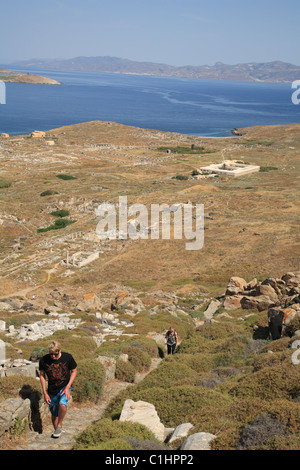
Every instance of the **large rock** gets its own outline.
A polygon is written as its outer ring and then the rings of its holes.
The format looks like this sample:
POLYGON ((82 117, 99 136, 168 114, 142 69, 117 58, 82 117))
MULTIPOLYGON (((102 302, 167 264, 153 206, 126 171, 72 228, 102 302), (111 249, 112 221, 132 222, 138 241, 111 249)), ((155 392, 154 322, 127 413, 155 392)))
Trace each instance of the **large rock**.
POLYGON ((116 364, 116 359, 111 357, 101 356, 97 356, 97 358, 96 359, 104 366, 106 375, 106 382, 115 378, 116 364))
POLYGON ((245 290, 247 286, 247 282, 242 278, 235 276, 233 277, 231 277, 229 281, 227 286, 226 295, 235 295, 245 290))
POLYGON ((120 417, 120 421, 127 421, 135 423, 139 423, 144 425, 152 431, 157 439, 164 442, 165 436, 165 430, 164 426, 161 422, 153 404, 148 403, 143 401, 139 401, 135 402, 131 399, 127 399, 124 404, 120 417))
POLYGON ((210 444, 212 440, 216 438, 216 436, 212 434, 203 432, 199 432, 201 433, 196 433, 191 435, 185 440, 180 449, 181 450, 210 450, 210 444))
POLYGON ((84 295, 83 301, 78 303, 76 307, 78 311, 82 311, 89 312, 93 310, 97 310, 101 309, 102 305, 101 301, 95 293, 92 293, 84 295))
POLYGON ((241 305, 243 309, 257 309, 258 311, 262 311, 267 310, 270 306, 274 304, 274 303, 268 296, 264 295, 259 295, 257 296, 246 296, 242 297, 241 301, 241 305))
POLYGON ((241 308, 241 301, 243 297, 244 296, 238 295, 234 295, 232 296, 227 296, 224 301, 223 305, 225 309, 231 310, 235 310, 236 309, 241 308))
POLYGON ((17 419, 22 420, 28 416, 30 411, 30 400, 26 399, 24 400, 20 398, 11 398, 6 400, 0 404, 0 437, 8 430, 12 427, 14 423, 17 419))
POLYGON ((259 296, 261 295, 266 296, 270 299, 270 301, 274 303, 278 302, 278 296, 274 289, 271 285, 265 284, 260 284, 256 286, 256 295, 259 296))
POLYGON ((210 321, 217 310, 220 307, 221 303, 217 300, 212 300, 206 310, 204 312, 204 318, 206 321, 210 321))
POLYGON ((180 439, 187 436, 189 431, 194 427, 191 423, 184 423, 176 427, 170 438, 168 442, 170 443, 178 439, 180 439))

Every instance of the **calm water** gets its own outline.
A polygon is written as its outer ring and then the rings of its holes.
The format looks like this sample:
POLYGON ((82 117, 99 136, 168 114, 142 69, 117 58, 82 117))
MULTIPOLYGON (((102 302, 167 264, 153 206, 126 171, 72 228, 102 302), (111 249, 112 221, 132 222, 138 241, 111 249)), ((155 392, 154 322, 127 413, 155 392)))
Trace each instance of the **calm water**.
MULTIPOLYGON (((12 135, 27 134, 35 130, 47 130, 67 125, 94 120, 114 121, 119 123, 146 128, 206 136, 229 136, 232 128, 259 125, 285 124, 300 122, 300 106, 293 105, 291 101, 292 90, 290 84, 276 84, 184 79, 114 74, 103 74, 92 72, 78 72, 52 71, 40 69, 28 69, 29 73, 34 73, 53 78, 65 85, 59 86, 6 83, 6 105, 0 105, 0 133, 5 132, 12 135)), ((1 66, 16 71, 19 69, 9 66, 1 66)))

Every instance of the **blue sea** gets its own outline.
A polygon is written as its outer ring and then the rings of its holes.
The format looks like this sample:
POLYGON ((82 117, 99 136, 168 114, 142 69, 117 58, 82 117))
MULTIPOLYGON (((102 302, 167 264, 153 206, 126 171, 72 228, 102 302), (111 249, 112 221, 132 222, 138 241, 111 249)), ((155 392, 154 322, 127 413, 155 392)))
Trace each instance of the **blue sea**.
POLYGON ((280 84, 271 83, 206 80, 85 72, 18 68, 4 65, 0 66, 15 71, 23 71, 55 79, 62 83, 62 86, 6 83, 6 104, 0 105, 0 133, 6 132, 11 135, 28 134, 35 130, 48 130, 59 127, 93 120, 110 121, 132 126, 202 136, 230 136, 232 129, 246 126, 286 124, 300 122, 300 105, 294 105, 291 100, 293 90, 290 83, 280 84))

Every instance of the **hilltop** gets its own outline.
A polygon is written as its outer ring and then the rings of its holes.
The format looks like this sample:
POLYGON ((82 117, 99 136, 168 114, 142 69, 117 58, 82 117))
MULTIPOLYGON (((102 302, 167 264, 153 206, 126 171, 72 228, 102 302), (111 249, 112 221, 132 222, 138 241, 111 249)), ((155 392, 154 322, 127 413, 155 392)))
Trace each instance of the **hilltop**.
POLYGON ((113 73, 144 75, 151 75, 169 77, 176 77, 200 79, 221 80, 250 81, 273 82, 292 82, 300 78, 300 66, 298 66, 280 61, 276 61, 264 63, 247 63, 231 65, 218 62, 212 66, 205 65, 195 66, 175 66, 164 64, 149 62, 140 62, 116 57, 102 56, 97 57, 78 57, 70 59, 34 59, 13 63, 18 66, 37 67, 51 69, 113 73))

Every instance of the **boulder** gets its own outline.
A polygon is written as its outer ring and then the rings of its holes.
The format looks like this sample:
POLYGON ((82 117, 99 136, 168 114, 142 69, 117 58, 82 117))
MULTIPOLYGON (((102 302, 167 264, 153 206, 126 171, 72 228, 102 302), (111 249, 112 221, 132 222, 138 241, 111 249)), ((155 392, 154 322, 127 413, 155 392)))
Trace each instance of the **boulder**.
POLYGON ((269 297, 265 295, 260 295, 258 296, 253 296, 255 297, 250 296, 246 296, 242 297, 241 301, 241 305, 243 309, 256 309, 259 311, 267 310, 273 303, 269 297))
POLYGON ((100 300, 96 294, 94 293, 84 295, 83 301, 78 303, 76 307, 78 311, 84 311, 88 312, 92 310, 97 310, 101 309, 102 305, 100 300))
POLYGON ((210 321, 213 317, 214 314, 220 306, 222 304, 217 300, 212 300, 206 310, 204 312, 204 318, 206 321, 210 321))
POLYGON ((295 275, 293 272, 289 272, 285 274, 284 274, 281 279, 286 282, 290 279, 296 276, 295 275))
POLYGON ((120 417, 120 421, 127 421, 132 422, 139 423, 144 425, 152 431, 157 439, 164 442, 165 436, 165 430, 164 426, 161 422, 153 404, 142 401, 135 402, 131 399, 127 399, 124 404, 120 417))
POLYGON ((229 281, 227 286, 226 295, 236 295, 236 294, 245 290, 247 286, 247 282, 242 278, 234 276, 235 277, 231 277, 229 281))
POLYGON ((233 295, 235 296, 227 296, 224 301, 223 305, 225 309, 231 310, 235 310, 236 309, 241 308, 241 301, 243 297, 244 296, 237 295, 233 295))
POLYGON ((256 295, 259 296, 266 296, 274 303, 278 302, 278 296, 272 286, 267 284, 258 284, 256 287, 256 295))
POLYGON ((190 435, 186 440, 185 440, 180 449, 185 451, 188 450, 210 450, 210 444, 212 440, 216 438, 216 436, 210 433, 201 432, 190 435))
POLYGON ((39 138, 47 136, 45 135, 47 134, 43 131, 34 130, 36 131, 32 132, 31 137, 34 138, 39 138))
POLYGON ((20 398, 9 398, 0 404, 0 437, 8 430, 12 427, 14 422, 18 419, 22 420, 28 416, 30 411, 30 401, 28 398, 24 400, 20 398))
POLYGON ((101 356, 97 356, 97 358, 96 359, 104 366, 106 374, 106 382, 115 378, 116 363, 116 359, 115 359, 111 357, 101 356))
POLYGON ((170 443, 176 440, 187 436, 189 432, 194 426, 190 423, 184 423, 176 427, 168 441, 170 443))

